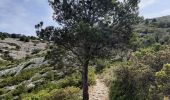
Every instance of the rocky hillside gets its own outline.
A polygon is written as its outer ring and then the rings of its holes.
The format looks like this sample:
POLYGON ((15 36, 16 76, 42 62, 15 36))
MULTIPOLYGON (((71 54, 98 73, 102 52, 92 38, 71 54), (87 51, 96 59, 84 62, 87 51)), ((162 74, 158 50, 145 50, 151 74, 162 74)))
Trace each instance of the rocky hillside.
POLYGON ((1 59, 3 54, 3 53, 10 52, 7 54, 10 54, 8 55, 14 59, 22 59, 26 57, 26 56, 36 52, 45 50, 46 44, 47 43, 41 43, 40 41, 36 40, 29 42, 24 42, 20 41, 17 39, 9 38, 7 38, 3 40, 0 40, 0 45, 1 55, 1 59))
POLYGON ((46 71, 43 70, 50 70, 50 68, 46 69, 48 68, 44 67, 48 65, 47 61, 44 60, 44 56, 47 50, 46 49, 47 43, 42 43, 38 40, 36 40, 28 42, 23 42, 18 40, 18 39, 7 38, 3 40, 0 40, 0 98, 4 99, 5 100, 9 97, 10 98, 16 99, 18 98, 17 94, 16 96, 12 96, 10 97, 9 93, 12 93, 14 90, 16 94, 16 88, 18 88, 24 84, 29 89, 31 89, 36 86, 35 85, 36 83, 38 84, 42 84, 40 83, 44 81, 40 78, 46 76, 46 71), (41 74, 37 72, 41 70, 41 74))
MULTIPOLYGON (((27 42, 20 41, 20 39, 14 38, 6 38, 2 40, 0 40, 0 100, 33 100, 37 99, 38 100, 42 100, 42 98, 46 98, 45 100, 50 98, 50 100, 61 100, 57 98, 76 98, 73 100, 79 100, 81 97, 81 92, 79 87, 81 86, 81 74, 78 67, 71 66, 67 67, 68 68, 64 67, 59 68, 56 70, 54 66, 50 66, 52 65, 45 59, 45 57, 50 46, 46 43, 37 39, 31 40, 27 42), (55 98, 53 97, 55 94, 55 98), (63 95, 58 95, 61 94, 63 95)), ((89 71, 90 80, 90 84, 95 84, 94 72, 93 68, 90 68, 89 71)))

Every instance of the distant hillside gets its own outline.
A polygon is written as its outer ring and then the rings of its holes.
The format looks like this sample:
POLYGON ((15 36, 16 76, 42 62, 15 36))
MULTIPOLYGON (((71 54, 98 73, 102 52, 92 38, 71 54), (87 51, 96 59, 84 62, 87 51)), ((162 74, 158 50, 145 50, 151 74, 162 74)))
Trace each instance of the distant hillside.
POLYGON ((166 15, 168 16, 164 16, 155 18, 158 22, 170 22, 170 15, 166 15))
POLYGON ((39 38, 32 36, 27 36, 19 34, 14 33, 0 32, 0 39, 5 40, 3 39, 7 38, 20 39, 20 41, 29 42, 31 40, 36 40, 39 38))
POLYGON ((165 34, 170 34, 170 16, 164 16, 162 17, 161 17, 149 19, 142 20, 135 28, 135 31, 138 33, 143 33, 150 34, 148 33, 162 34, 167 35, 165 34))
POLYGON ((40 52, 41 50, 45 50, 46 44, 47 43, 41 43, 41 41, 36 40, 32 40, 28 42, 21 41, 18 39, 10 38, 6 38, 3 40, 0 39, 0 58, 4 58, 5 60, 7 59, 8 61, 7 57, 5 56, 8 56, 8 58, 11 57, 13 57, 11 58, 15 60, 18 59, 22 59, 27 56, 32 54, 40 52))

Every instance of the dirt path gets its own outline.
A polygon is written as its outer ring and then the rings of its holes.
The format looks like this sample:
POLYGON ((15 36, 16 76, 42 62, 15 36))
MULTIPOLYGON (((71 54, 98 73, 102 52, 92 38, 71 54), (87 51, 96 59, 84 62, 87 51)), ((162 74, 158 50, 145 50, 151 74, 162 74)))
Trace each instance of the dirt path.
POLYGON ((96 81, 96 85, 95 85, 91 87, 90 86, 89 93, 90 99, 88 100, 110 100, 108 98, 109 90, 108 92, 109 89, 108 88, 102 80, 102 79, 97 78, 96 81))

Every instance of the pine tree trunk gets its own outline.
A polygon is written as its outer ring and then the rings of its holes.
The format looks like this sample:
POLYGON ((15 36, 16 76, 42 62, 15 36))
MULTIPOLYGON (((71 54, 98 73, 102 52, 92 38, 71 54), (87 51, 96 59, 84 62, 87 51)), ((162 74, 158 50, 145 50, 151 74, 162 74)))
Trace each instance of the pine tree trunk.
POLYGON ((83 63, 82 74, 82 81, 83 85, 82 83, 83 87, 82 85, 83 89, 83 100, 89 100, 88 86, 88 68, 89 60, 86 60, 84 64, 83 63))

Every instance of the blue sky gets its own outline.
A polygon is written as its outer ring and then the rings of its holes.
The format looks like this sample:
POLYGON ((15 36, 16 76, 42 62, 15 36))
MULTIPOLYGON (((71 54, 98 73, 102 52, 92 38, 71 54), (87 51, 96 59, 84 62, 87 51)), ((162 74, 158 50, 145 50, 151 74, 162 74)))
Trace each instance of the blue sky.
MULTIPOLYGON (((47 0, 0 0, 0 31, 3 32, 15 33, 19 33, 27 35, 35 35, 35 32, 34 25, 41 21, 44 21, 45 26, 50 25, 56 25, 56 24, 52 19, 52 14, 53 12, 51 8, 48 4, 47 0)), ((150 18, 168 15, 170 15, 170 0, 141 0, 140 7, 140 15, 144 16, 146 18, 150 18)))
POLYGON ((139 5, 140 9, 139 13, 140 11, 140 15, 144 16, 146 18, 151 18, 163 16, 170 15, 170 0, 141 0, 141 3, 139 5))

